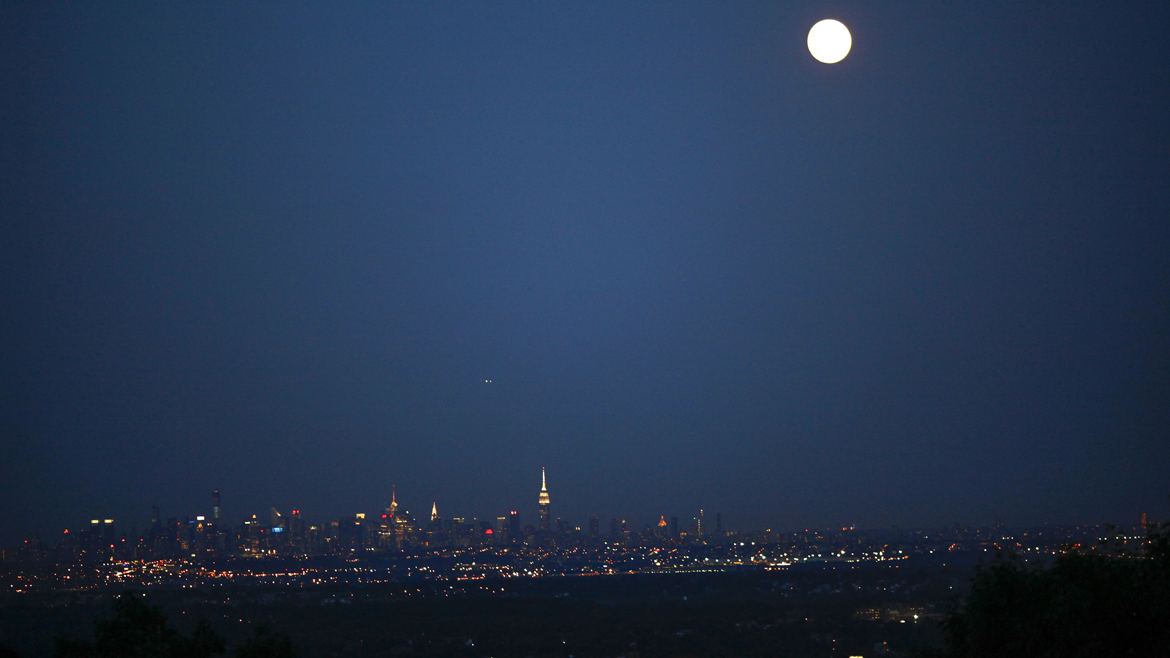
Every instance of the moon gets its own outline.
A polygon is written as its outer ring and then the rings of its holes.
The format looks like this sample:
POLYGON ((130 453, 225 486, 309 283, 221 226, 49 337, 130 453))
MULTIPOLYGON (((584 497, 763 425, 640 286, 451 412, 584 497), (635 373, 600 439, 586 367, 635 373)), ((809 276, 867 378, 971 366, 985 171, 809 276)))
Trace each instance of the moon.
POLYGON ((815 59, 826 64, 833 64, 842 61, 850 51, 852 40, 849 30, 839 21, 831 19, 818 21, 810 30, 807 41, 809 50, 815 59))

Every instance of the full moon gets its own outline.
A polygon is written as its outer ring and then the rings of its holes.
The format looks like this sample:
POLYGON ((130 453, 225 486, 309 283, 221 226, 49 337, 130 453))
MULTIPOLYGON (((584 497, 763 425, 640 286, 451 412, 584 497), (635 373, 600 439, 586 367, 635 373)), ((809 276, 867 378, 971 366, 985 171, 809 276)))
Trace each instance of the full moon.
POLYGON ((831 19, 818 21, 810 30, 807 41, 809 50, 813 57, 822 63, 831 64, 836 63, 844 59, 851 49, 851 36, 848 30, 841 22, 831 19))

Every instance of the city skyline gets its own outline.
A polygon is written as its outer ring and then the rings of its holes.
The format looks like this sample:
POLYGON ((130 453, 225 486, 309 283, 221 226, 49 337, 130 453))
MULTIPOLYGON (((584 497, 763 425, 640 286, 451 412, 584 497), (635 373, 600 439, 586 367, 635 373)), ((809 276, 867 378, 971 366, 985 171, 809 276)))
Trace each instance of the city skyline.
MULTIPOLYGON (((289 508, 291 517, 319 527, 355 519, 381 519, 383 524, 397 516, 420 527, 428 520, 430 524, 455 522, 481 528, 491 527, 494 534, 506 533, 512 537, 517 531, 507 526, 513 525, 534 536, 576 533, 592 537, 612 537, 619 522, 623 531, 639 535, 656 531, 668 533, 670 537, 686 536, 697 537, 721 535, 725 532, 777 532, 873 530, 877 527, 818 525, 803 527, 728 527, 724 525, 722 510, 714 511, 712 517, 706 517, 704 508, 695 509, 693 517, 672 511, 659 514, 657 523, 618 513, 612 516, 589 512, 581 523, 550 512, 551 494, 547 487, 546 468, 541 466, 541 486, 536 498, 535 509, 526 514, 518 509, 511 509, 483 518, 461 514, 458 508, 439 513, 437 501, 431 501, 429 514, 414 514, 409 506, 398 502, 396 485, 391 485, 390 494, 374 512, 360 510, 332 517, 303 513, 304 505, 289 508), (608 534, 602 532, 602 516, 610 519, 603 525, 609 528, 608 534)), ((263 523, 261 511, 239 511, 239 523, 233 523, 232 516, 222 514, 220 489, 211 492, 206 513, 190 512, 172 515, 157 504, 151 504, 148 523, 139 525, 133 515, 118 525, 118 519, 101 517, 62 528, 55 536, 88 530, 112 540, 115 536, 132 539, 151 529, 158 530, 164 518, 167 525, 213 522, 220 532, 230 532, 236 527, 259 522, 263 528, 287 527, 287 517, 274 506, 270 506, 270 523, 263 523)), ((1144 527, 1154 522, 1145 511, 1131 519, 1113 519, 1112 523, 1121 526, 1144 527)), ((946 528, 952 525, 905 526, 895 523, 892 527, 908 530, 919 528, 946 528)), ((974 527, 998 527, 1004 525, 998 518, 993 524, 974 523, 974 527)), ((28 542, 30 536, 11 543, 12 548, 28 542)), ((42 537, 39 531, 33 532, 42 541, 52 541, 53 535, 42 537)), ((954 519, 954 526, 968 526, 964 519, 954 519)), ((1086 525, 1081 522, 1054 525, 1086 525)))
POLYGON ((1170 7, 1079 2, 1055 12, 1042 4, 884 3, 844 0, 552 4, 523 0, 513 4, 216 5, 6 4, 0 11, 0 401, 0 544, 97 518, 138 519, 151 503, 183 515, 205 509, 208 490, 224 492, 224 512, 302 509, 324 519, 377 508, 392 483, 420 518, 434 505, 484 520, 511 508, 534 515, 532 474, 548 465, 554 516, 583 520, 591 513, 657 524, 663 514, 721 509, 726 525, 744 528, 1120 522, 1142 512, 1170 518, 1170 320, 1169 125, 1170 7), (851 35, 847 58, 825 65, 809 52, 810 28, 837 19, 851 35))

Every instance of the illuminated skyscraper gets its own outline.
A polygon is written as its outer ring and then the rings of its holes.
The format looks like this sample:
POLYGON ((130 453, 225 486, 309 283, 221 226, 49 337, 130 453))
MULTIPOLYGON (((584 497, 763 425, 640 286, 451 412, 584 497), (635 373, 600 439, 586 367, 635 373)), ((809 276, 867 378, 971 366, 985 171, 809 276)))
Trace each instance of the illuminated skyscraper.
POLYGON ((387 509, 387 513, 390 517, 394 517, 397 511, 398 505, 396 501, 396 491, 393 484, 392 486, 392 496, 391 501, 387 509))
POLYGON ((211 495, 212 501, 212 516, 217 526, 221 518, 220 501, 220 494, 218 490, 213 490, 211 495))
POLYGON ((550 499, 546 485, 545 469, 542 466, 542 486, 538 497, 539 519, 539 524, 541 532, 546 533, 550 531, 550 499))
POLYGON ((431 515, 431 522, 433 523, 439 520, 439 515, 437 511, 437 502, 433 502, 433 505, 431 515))
POLYGON ((520 538, 521 532, 521 526, 518 511, 514 510, 510 512, 508 520, 508 538, 512 540, 516 540, 520 538))

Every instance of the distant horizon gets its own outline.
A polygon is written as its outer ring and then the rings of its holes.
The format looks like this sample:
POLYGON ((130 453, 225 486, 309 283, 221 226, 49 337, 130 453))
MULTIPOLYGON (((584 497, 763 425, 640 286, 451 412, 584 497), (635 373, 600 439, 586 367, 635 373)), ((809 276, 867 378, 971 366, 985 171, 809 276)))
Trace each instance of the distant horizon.
MULTIPOLYGON (((809 525, 782 527, 778 525, 753 527, 730 526, 724 510, 703 508, 705 522, 708 528, 703 535, 713 535, 717 514, 723 514, 722 525, 724 532, 746 534, 769 532, 784 534, 807 532, 854 532, 944 530, 959 526, 971 529, 996 527, 1030 529, 1048 526, 1072 528, 1115 526, 1119 528, 1142 528, 1140 511, 1133 520, 1108 520, 1072 522, 1048 521, 1025 523, 1009 523, 998 521, 984 521, 970 522, 959 519, 948 523, 911 525, 896 523, 881 525, 809 525)), ((628 530, 636 534, 655 525, 663 516, 669 523, 674 516, 678 518, 680 529, 693 528, 697 512, 690 516, 662 513, 644 519, 630 515, 587 513, 579 519, 557 514, 554 502, 552 518, 563 518, 572 527, 587 531, 590 514, 597 514, 603 539, 609 536, 609 522, 615 519, 628 522, 628 530)), ((281 508, 271 504, 266 509, 243 513, 235 522, 232 515, 221 511, 221 519, 234 529, 253 517, 262 521, 262 527, 267 527, 269 510, 275 509, 284 516, 297 510, 309 525, 324 524, 362 514, 375 521, 388 509, 381 507, 329 516, 313 514, 302 506, 281 508)), ((139 522, 136 514, 125 517, 99 515, 70 526, 62 526, 49 536, 41 535, 41 541, 60 535, 65 529, 71 532, 87 529, 94 518, 100 520, 113 519, 117 532, 129 534, 132 530, 138 537, 151 526, 149 504, 146 508, 145 522, 139 522)), ((521 507, 509 508, 499 513, 483 517, 445 512, 443 506, 438 507, 440 518, 449 520, 459 518, 468 521, 488 521, 495 524, 498 518, 514 510, 519 513, 521 524, 535 526, 538 520, 534 502, 527 514, 521 507)), ((160 518, 164 523, 171 518, 181 522, 198 517, 212 518, 211 503, 203 510, 174 513, 160 505, 160 518)), ((428 512, 416 513, 400 500, 398 510, 425 524, 428 512)), ((30 535, 4 544, 14 545, 34 538, 30 535)), ((1160 519, 1148 516, 1149 523, 1159 523, 1160 519)), ((427 508, 438 501, 432 501, 418 509, 427 508)))

